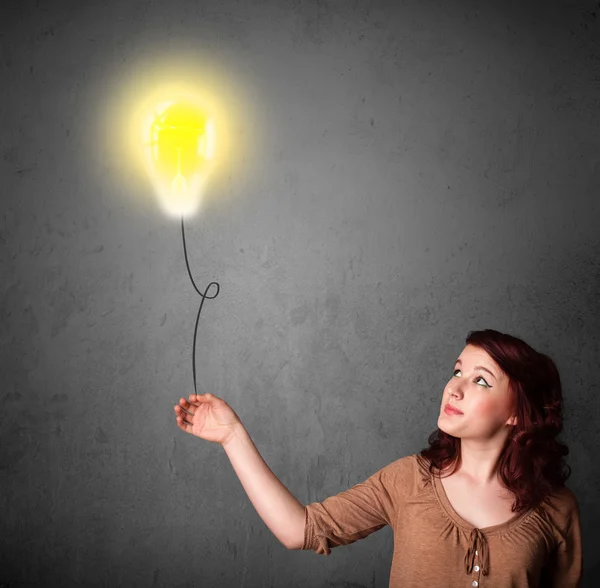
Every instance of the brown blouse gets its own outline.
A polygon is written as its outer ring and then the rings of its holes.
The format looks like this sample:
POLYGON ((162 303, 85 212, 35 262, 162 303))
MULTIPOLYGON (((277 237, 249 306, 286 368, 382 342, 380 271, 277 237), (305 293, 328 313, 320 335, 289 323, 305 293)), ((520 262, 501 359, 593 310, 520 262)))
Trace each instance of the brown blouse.
POLYGON ((399 459, 381 469, 364 481, 339 494, 305 506, 305 528, 303 550, 313 550, 318 554, 329 555, 332 548, 353 543, 390 524, 395 537, 389 588, 421 588, 425 586, 449 588, 487 587, 494 588, 575 588, 580 586, 583 563, 578 502, 572 491, 566 487, 561 488, 537 507, 523 514, 517 514, 504 523, 480 529, 473 527, 454 511, 438 476, 429 473, 427 460, 417 453, 399 459))

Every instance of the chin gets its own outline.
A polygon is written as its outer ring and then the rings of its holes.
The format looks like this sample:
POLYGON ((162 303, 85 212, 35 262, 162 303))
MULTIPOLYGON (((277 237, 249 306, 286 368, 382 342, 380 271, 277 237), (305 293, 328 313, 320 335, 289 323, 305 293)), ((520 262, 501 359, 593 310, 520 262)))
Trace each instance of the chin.
POLYGON ((446 422, 445 422, 443 418, 440 416, 440 417, 437 424, 438 428, 445 433, 452 436, 456 436, 452 429, 452 425, 448 426, 450 424, 446 422))

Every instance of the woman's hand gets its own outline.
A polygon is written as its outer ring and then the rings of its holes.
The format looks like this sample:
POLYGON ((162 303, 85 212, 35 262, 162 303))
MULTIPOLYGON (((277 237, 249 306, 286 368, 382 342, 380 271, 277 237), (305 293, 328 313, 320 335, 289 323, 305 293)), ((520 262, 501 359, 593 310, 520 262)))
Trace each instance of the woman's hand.
POLYGON ((184 431, 205 440, 225 445, 233 436, 242 423, 235 411, 222 399, 211 394, 196 395, 191 393, 188 400, 181 398, 178 405, 173 406, 176 414, 177 425, 184 431))

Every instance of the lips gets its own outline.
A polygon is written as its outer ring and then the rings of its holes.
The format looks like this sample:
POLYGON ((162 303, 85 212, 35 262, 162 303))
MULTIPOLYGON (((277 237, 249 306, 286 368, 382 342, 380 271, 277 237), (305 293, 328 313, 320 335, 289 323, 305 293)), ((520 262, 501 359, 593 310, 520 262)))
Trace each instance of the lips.
POLYGON ((445 405, 444 411, 448 414, 453 414, 460 415, 464 414, 459 410, 454 407, 450 404, 449 403, 445 405))

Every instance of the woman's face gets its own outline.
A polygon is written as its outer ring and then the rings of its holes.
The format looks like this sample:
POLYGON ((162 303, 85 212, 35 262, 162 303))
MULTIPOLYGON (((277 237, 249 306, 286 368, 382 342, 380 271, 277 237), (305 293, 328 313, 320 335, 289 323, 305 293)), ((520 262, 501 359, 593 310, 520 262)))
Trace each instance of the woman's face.
POLYGON ((438 422, 438 428, 450 435, 463 439, 490 439, 500 435, 507 435, 512 425, 516 424, 516 417, 512 416, 510 391, 508 378, 488 354, 482 349, 468 344, 462 352, 454 367, 453 374, 444 390, 438 422), (462 412, 462 414, 447 414, 444 409, 448 403, 462 412))

